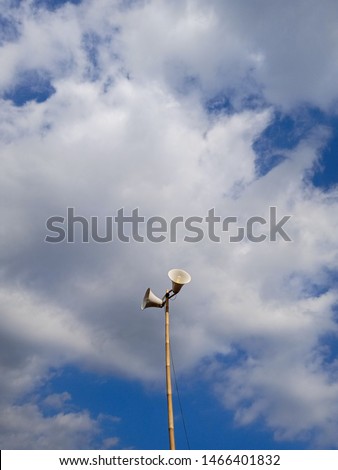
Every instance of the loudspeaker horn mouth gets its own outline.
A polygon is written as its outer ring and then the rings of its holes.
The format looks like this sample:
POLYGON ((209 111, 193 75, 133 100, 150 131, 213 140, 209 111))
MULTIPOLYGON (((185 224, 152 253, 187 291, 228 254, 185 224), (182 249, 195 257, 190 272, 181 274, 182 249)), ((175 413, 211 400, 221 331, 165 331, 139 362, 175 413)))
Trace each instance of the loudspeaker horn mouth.
POLYGON ((172 289, 175 294, 177 294, 185 284, 188 284, 191 280, 191 278, 190 274, 185 271, 181 269, 171 269, 168 273, 169 278, 172 282, 172 289))
POLYGON ((152 292, 150 288, 148 288, 145 293, 141 306, 142 311, 143 310, 151 307, 162 308, 163 304, 163 301, 152 292))

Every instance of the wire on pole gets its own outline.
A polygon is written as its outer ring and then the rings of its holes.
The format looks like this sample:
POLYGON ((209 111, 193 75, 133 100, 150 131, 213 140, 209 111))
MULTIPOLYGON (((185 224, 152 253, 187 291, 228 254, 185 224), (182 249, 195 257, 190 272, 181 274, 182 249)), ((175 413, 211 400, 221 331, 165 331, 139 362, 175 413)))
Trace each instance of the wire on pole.
POLYGON ((172 366, 175 384, 175 387, 178 399, 179 406, 182 419, 182 420, 185 436, 187 443, 188 450, 191 450, 187 430, 183 409, 180 396, 176 374, 175 369, 173 357, 171 348, 170 347, 170 351, 172 366))

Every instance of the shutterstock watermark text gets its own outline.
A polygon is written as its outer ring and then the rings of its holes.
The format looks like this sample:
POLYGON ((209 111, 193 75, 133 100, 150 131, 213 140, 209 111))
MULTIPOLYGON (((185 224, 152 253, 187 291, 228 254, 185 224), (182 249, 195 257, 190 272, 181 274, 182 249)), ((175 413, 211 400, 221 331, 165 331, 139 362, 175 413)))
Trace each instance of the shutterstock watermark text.
POLYGON ((92 241, 99 243, 107 243, 118 240, 123 243, 136 242, 141 243, 147 241, 158 243, 166 241, 173 242, 183 241, 187 243, 198 243, 205 239, 217 243, 224 241, 235 243, 245 240, 255 243, 261 243, 267 241, 274 242, 281 240, 288 242, 292 241, 285 227, 292 215, 277 216, 277 207, 273 206, 269 208, 269 214, 267 218, 257 215, 250 216, 244 223, 240 224, 237 216, 229 216, 222 218, 217 215, 214 208, 209 209, 205 217, 195 216, 186 217, 177 215, 169 220, 159 215, 153 216, 147 218, 141 215, 138 208, 132 209, 127 215, 124 208, 119 208, 114 216, 107 216, 101 219, 97 216, 85 217, 75 213, 75 208, 71 207, 67 208, 66 216, 52 216, 47 219, 46 226, 48 233, 44 240, 49 243, 58 243, 65 242, 70 243, 79 242, 88 243, 92 241))

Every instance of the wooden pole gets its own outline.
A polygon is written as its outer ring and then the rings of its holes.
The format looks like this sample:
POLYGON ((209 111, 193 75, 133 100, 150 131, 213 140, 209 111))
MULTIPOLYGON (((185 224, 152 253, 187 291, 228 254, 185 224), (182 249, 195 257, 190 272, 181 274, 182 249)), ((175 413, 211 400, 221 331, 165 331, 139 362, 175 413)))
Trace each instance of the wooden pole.
POLYGON ((169 323, 169 300, 168 295, 169 291, 167 289, 167 293, 165 307, 165 353, 166 375, 166 389, 167 397, 168 419, 169 441, 170 450, 175 450, 174 422, 173 412, 172 393, 171 375, 170 364, 170 346, 169 323))

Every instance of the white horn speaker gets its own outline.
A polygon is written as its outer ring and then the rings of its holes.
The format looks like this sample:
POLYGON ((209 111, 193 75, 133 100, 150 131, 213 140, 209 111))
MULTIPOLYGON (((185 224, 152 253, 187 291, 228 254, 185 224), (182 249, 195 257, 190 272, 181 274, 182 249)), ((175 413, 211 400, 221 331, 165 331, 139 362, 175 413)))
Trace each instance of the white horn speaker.
POLYGON ((190 274, 183 270, 179 269, 173 269, 168 272, 169 277, 172 282, 172 289, 175 294, 177 294, 183 286, 191 281, 191 277, 190 274))
POLYGON ((159 298, 152 292, 150 288, 148 288, 145 293, 141 307, 142 311, 146 308, 153 307, 161 308, 163 305, 163 300, 159 298))

